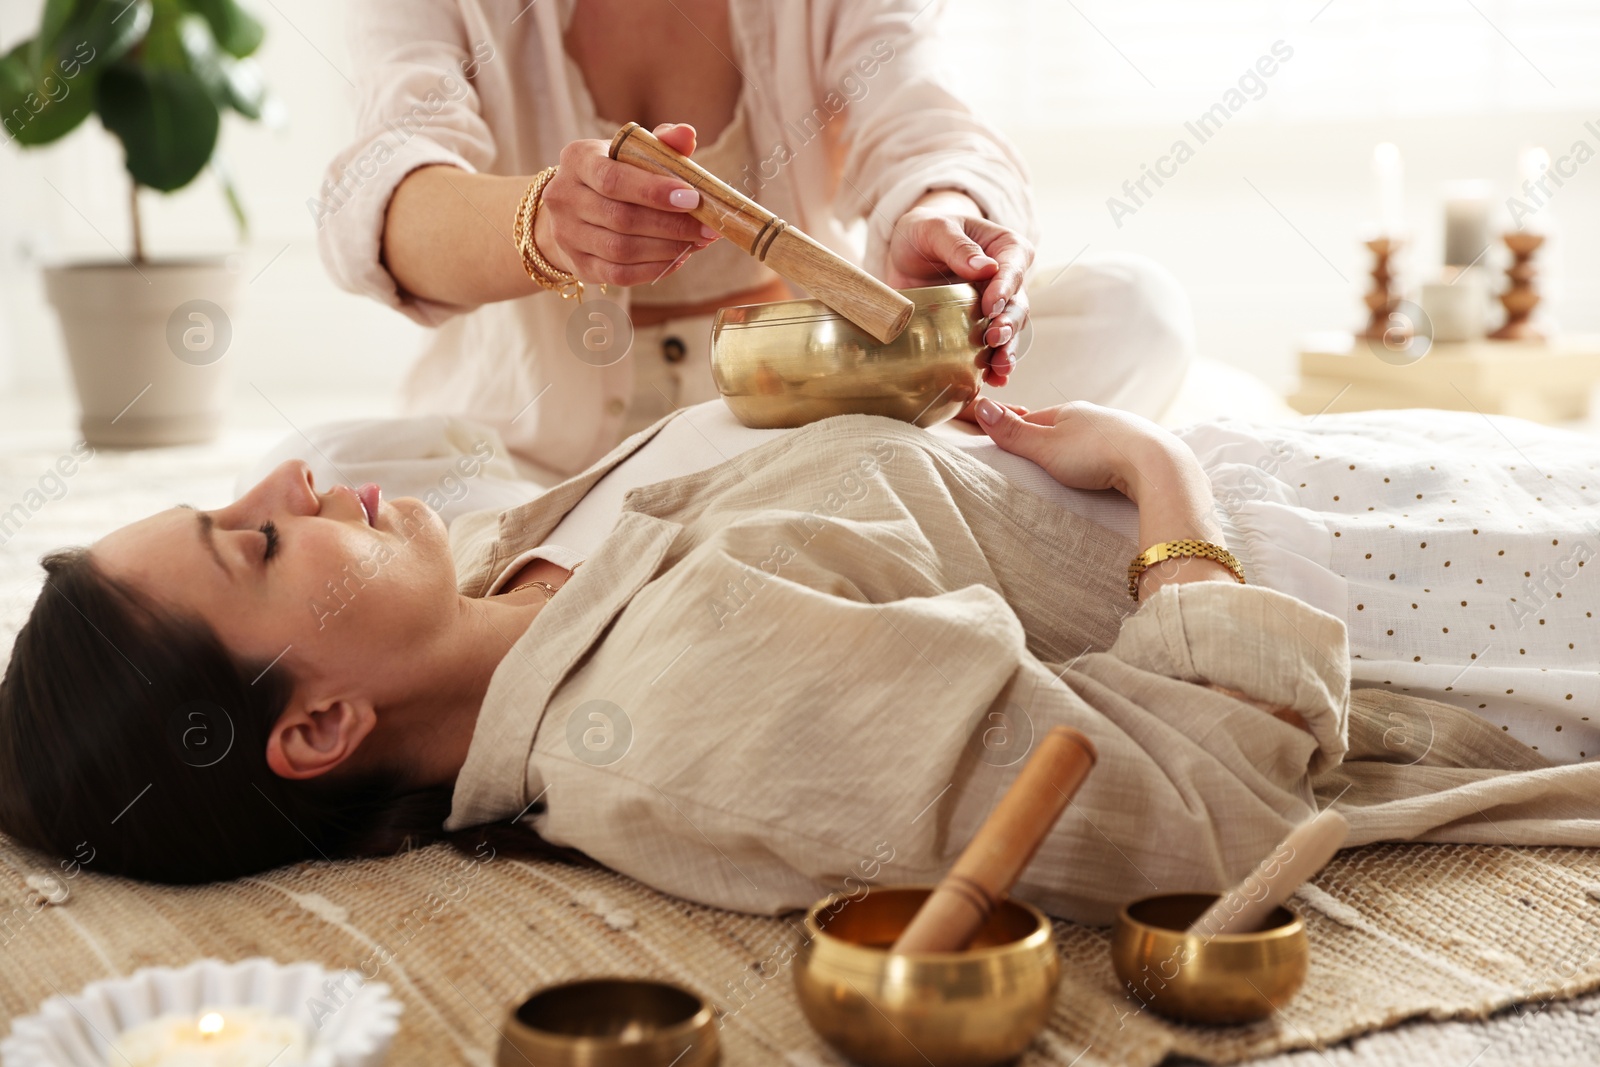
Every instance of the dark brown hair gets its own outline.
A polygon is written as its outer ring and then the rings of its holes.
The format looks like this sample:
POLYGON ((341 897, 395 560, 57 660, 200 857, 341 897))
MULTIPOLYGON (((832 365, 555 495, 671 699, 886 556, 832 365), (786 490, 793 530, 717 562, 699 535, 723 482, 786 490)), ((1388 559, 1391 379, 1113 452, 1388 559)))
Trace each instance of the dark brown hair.
POLYGON ((441 838, 468 852, 487 839, 500 851, 573 859, 577 854, 547 845, 528 829, 509 825, 444 834, 441 827, 450 810, 451 786, 407 790, 392 774, 372 773, 335 780, 289 781, 274 775, 265 759, 267 739, 290 694, 292 682, 282 665, 237 662, 206 623, 167 613, 99 569, 85 549, 68 549, 45 557, 46 585, 17 639, 0 690, 0 829, 22 843, 58 857, 93 855, 91 869, 169 883, 195 883, 235 877, 300 860, 391 854, 441 838))

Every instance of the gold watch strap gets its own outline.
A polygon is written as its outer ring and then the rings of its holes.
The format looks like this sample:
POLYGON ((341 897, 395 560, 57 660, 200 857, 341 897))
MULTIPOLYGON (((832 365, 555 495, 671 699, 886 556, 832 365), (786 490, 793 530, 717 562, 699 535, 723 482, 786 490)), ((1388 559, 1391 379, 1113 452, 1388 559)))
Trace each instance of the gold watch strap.
POLYGON ((1183 558, 1205 558, 1220 563, 1229 569, 1240 584, 1246 584, 1243 567, 1234 555, 1224 548, 1206 541, 1190 539, 1182 539, 1155 544, 1132 559, 1128 569, 1128 590, 1131 598, 1138 600, 1138 577, 1151 566, 1168 559, 1183 558))

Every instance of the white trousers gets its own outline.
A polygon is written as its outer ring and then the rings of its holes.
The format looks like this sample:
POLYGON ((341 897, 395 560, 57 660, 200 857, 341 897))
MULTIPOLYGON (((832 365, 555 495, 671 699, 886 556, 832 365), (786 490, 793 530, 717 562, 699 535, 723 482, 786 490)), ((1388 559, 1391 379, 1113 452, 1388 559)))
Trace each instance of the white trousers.
MULTIPOLYGON (((1018 347, 1020 359, 1007 385, 989 392, 999 401, 1038 408, 1081 399, 1157 418, 1177 393, 1194 352, 1192 316, 1184 291, 1170 274, 1151 261, 1132 255, 1107 255, 1089 260, 1035 269, 1029 280, 1030 322, 1018 347)), ((297 457, 310 464, 319 484, 378 482, 388 496, 416 496, 428 502, 446 521, 471 510, 512 507, 527 501, 557 480, 549 472, 509 454, 496 432, 465 413, 328 423, 288 436, 238 480, 241 493, 280 462, 297 457)), ((635 393, 617 440, 657 421, 669 411, 718 397, 709 366, 711 316, 697 316, 638 329, 627 358, 635 360, 635 393)))

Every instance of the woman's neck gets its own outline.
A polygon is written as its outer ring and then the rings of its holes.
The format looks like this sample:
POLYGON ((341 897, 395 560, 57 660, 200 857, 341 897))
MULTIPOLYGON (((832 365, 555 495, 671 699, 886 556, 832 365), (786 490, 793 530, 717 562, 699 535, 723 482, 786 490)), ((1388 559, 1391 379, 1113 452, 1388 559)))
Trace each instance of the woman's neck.
POLYGON ((452 784, 465 761, 480 712, 496 669, 525 633, 547 601, 540 589, 530 588, 486 598, 458 597, 453 624, 441 629, 439 639, 423 655, 424 669, 418 672, 421 679, 408 697, 381 710, 388 741, 374 757, 381 764, 394 769, 417 788, 452 784))

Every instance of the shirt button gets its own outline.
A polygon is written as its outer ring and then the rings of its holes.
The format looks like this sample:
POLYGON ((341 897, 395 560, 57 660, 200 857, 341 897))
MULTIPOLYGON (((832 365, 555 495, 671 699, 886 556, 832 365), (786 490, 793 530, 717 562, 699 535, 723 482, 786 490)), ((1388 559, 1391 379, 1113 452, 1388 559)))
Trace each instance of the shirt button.
POLYGON ((615 416, 620 416, 625 410, 626 405, 622 399, 613 397, 606 402, 605 409, 608 415, 615 416))

